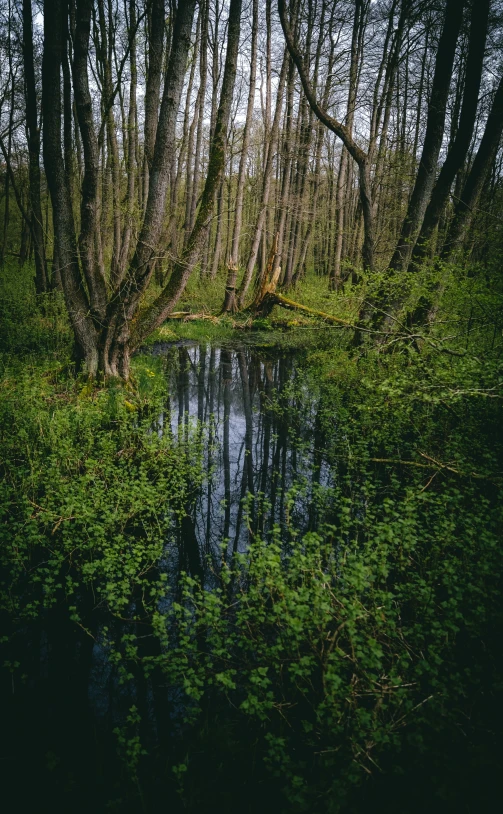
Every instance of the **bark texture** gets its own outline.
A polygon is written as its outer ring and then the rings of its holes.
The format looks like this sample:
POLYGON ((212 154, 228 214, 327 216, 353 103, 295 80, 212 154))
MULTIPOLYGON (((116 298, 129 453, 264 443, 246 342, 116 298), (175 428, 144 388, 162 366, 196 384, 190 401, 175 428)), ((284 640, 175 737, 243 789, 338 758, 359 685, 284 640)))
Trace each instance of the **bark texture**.
POLYGON ((425 256, 432 236, 447 202, 451 188, 457 174, 465 161, 472 137, 476 118, 487 34, 490 0, 478 0, 472 7, 471 27, 463 99, 457 132, 441 170, 428 204, 420 234, 413 253, 413 261, 416 267, 425 256))
POLYGON ((497 88, 480 145, 470 171, 468 175, 459 200, 456 205, 454 217, 451 223, 441 257, 445 260, 450 258, 456 250, 460 248, 471 222, 481 193, 496 155, 503 133, 503 76, 497 88))
POLYGON ((242 224, 243 207, 245 180, 251 127, 255 98, 256 73, 257 61, 258 8, 258 0, 253 0, 253 12, 251 38, 250 76, 247 107, 239 165, 235 209, 235 215, 231 250, 228 267, 225 297, 222 312, 232 312, 237 311, 236 283, 239 266, 239 246, 242 224))
POLYGON ((452 74, 455 52, 463 17, 464 0, 447 0, 444 22, 438 48, 431 95, 428 107, 426 134, 415 183, 407 212, 396 248, 390 263, 390 268, 396 271, 403 271, 407 270, 415 243, 421 227, 435 181, 438 159, 443 139, 447 101, 452 74))
POLYGON ((175 265, 167 285, 140 320, 135 335, 135 342, 140 341, 163 322, 174 307, 184 289, 191 274, 200 257, 201 250, 206 237, 214 207, 215 193, 220 182, 224 166, 227 132, 237 67, 237 62, 240 32, 242 0, 231 0, 229 11, 227 47, 226 58, 219 105, 217 113, 210 151, 208 171, 200 205, 185 251, 175 265))
POLYGON ((26 125, 29 160, 29 190, 31 214, 30 220, 34 246, 36 277, 36 288, 38 294, 48 290, 48 278, 45 253, 41 199, 40 150, 40 130, 38 125, 33 43, 33 26, 31 0, 23 0, 23 53, 25 84, 26 125))
POLYGON ((66 173, 61 145, 61 94, 60 83, 63 46, 63 19, 66 8, 62 0, 46 0, 44 19, 44 47, 42 73, 42 100, 44 115, 43 148, 45 169, 52 203, 55 239, 62 286, 78 349, 78 355, 85 363, 90 374, 95 375, 98 368, 97 333, 90 312, 90 304, 81 278, 72 211, 71 194, 66 173))

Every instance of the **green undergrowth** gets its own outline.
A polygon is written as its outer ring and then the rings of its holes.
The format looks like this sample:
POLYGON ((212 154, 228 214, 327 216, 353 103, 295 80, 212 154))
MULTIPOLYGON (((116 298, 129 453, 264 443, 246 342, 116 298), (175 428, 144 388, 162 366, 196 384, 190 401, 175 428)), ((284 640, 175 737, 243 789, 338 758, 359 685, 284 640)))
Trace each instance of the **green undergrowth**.
POLYGON ((172 319, 166 321, 161 327, 153 332, 149 337, 145 345, 147 347, 159 342, 176 342, 180 340, 192 340, 195 342, 208 342, 225 340, 231 338, 235 335, 235 326, 233 321, 229 319, 221 319, 217 322, 213 322, 209 320, 197 319, 187 321, 180 319, 172 319))
POLYGON ((162 554, 174 517, 184 514, 184 505, 200 480, 201 432, 185 437, 155 431, 157 420, 165 410, 166 387, 159 360, 144 358, 135 360, 131 385, 125 387, 114 384, 102 389, 70 376, 65 365, 41 363, 5 368, 0 386, 1 514, 2 607, 15 617, 36 617, 39 612, 65 597, 71 608, 71 598, 80 585, 93 584, 97 596, 115 613, 129 603, 132 592, 149 579, 149 571, 162 554))
POLYGON ((150 676, 159 671, 172 687, 183 687, 186 738, 174 766, 183 806, 196 811, 232 767, 239 785, 265 784, 280 811, 319 812, 361 811, 384 803, 387 811, 456 811, 467 801, 488 811, 501 755, 498 732, 503 720, 503 668, 497 643, 502 631, 502 505, 501 368, 497 352, 484 362, 438 354, 353 357, 333 347, 312 349, 299 360, 298 374, 272 408, 287 411, 291 434, 298 432, 298 448, 310 443, 302 433, 303 405, 314 396, 317 406, 315 421, 324 453, 339 476, 330 485, 300 478, 290 493, 291 516, 285 528, 275 527, 269 537, 256 536, 248 551, 216 570, 218 588, 204 589, 189 575, 182 576, 181 591, 167 611, 154 610, 153 623, 164 653, 142 659, 138 651, 129 651, 131 665, 142 664, 150 676), (296 527, 295 508, 299 494, 309 495, 317 529, 302 536, 296 527), (410 778, 415 778, 415 799, 410 800, 410 778), (243 768, 252 749, 253 768, 243 768), (204 767, 198 757, 199 749, 205 749, 204 767))
MULTIPOLYGON (((126 710, 114 724, 114 742, 126 768, 112 788, 125 787, 117 810, 153 810, 168 799, 174 811, 235 811, 238 799, 244 811, 273 810, 282 812, 459 811, 468 799, 472 810, 488 810, 501 753, 503 673, 500 654, 503 501, 502 398, 502 343, 498 295, 486 293, 482 273, 446 278, 442 309, 432 344, 400 343, 390 354, 381 347, 350 349, 344 332, 285 323, 287 330, 275 331, 276 312, 254 332, 237 329, 231 321, 168 322, 154 337, 154 341, 254 341, 261 347, 297 348, 295 373, 280 395, 272 390, 268 410, 284 417, 299 457, 314 444, 332 476, 324 481, 319 470, 299 471, 288 496, 285 521, 264 534, 250 529, 250 549, 236 556, 207 557, 205 584, 174 564, 175 535, 196 495, 207 487, 202 465, 210 431, 200 424, 169 430, 167 358, 136 355, 130 384, 97 387, 72 373, 68 332, 57 296, 37 312, 34 299, 18 305, 15 285, 1 306, 7 319, 0 373, 0 552, 4 666, 17 693, 30 686, 21 645, 28 631, 63 616, 86 642, 100 643, 126 710), (298 499, 313 515, 309 532, 299 531, 298 499), (155 739, 149 726, 154 705, 158 723, 155 739)), ((328 310, 320 282, 314 279, 308 305, 328 310)), ((416 298, 427 283, 417 278, 416 298)), ((252 497, 243 506, 251 518, 252 497)))
MULTIPOLYGON (((437 262, 407 275, 393 276, 381 271, 373 273, 359 271, 356 283, 349 278, 337 292, 330 290, 327 279, 309 271, 286 295, 294 301, 352 324, 357 324, 364 303, 400 303, 400 307, 387 330, 391 329, 390 336, 379 341, 388 350, 401 350, 401 345, 414 343, 456 353, 492 351, 500 340, 503 327, 503 294, 498 266, 477 264, 444 265, 437 262), (434 324, 428 325, 426 314, 433 304, 436 308, 434 324)), ((265 341, 272 342, 275 335, 279 344, 285 340, 279 338, 281 334, 292 333, 301 338, 303 334, 325 330, 334 336, 340 334, 350 342, 352 337, 351 330, 343 326, 330 325, 319 318, 275 306, 268 318, 258 317, 252 319, 246 310, 234 316, 222 315, 213 323, 209 320, 170 320, 148 341, 154 341, 161 338, 205 340, 228 339, 250 331, 268 335, 265 341)), ((215 281, 201 280, 197 274, 190 281, 178 308, 192 313, 219 316, 224 295, 225 276, 220 272, 215 281)), ((366 351, 380 337, 367 333, 364 344, 366 351)))
MULTIPOLYGON (((310 271, 286 295, 294 301, 352 324, 357 324, 363 303, 378 301, 402 304, 392 324, 391 336, 380 342, 390 351, 400 350, 409 335, 418 344, 458 353, 473 351, 475 355, 491 352, 500 340, 503 327, 501 277, 497 265, 451 265, 433 264, 411 274, 391 277, 383 272, 359 272, 358 282, 354 284, 349 280, 336 292, 330 290, 327 279, 310 271), (434 303, 438 306, 433 326, 429 328, 424 322, 423 306, 434 303), (411 315, 420 322, 418 327, 410 326, 411 315)), ((268 344, 295 343, 296 337, 302 342, 317 342, 316 333, 326 331, 328 335, 345 337, 344 341, 351 341, 351 330, 342 326, 329 325, 321 319, 275 306, 268 318, 252 317, 246 310, 233 316, 220 314, 225 290, 225 275, 220 271, 215 280, 201 279, 197 273, 193 275, 176 310, 205 315, 200 319, 170 319, 146 340, 146 347, 158 341, 224 341, 252 333, 260 334, 268 344), (294 334, 293 342, 281 335, 294 334)), ((0 353, 23 355, 42 353, 60 358, 71 353, 71 336, 62 296, 57 292, 37 297, 34 292, 33 271, 28 265, 22 268, 12 265, 4 268, 0 277, 0 353)), ((370 334, 365 337, 365 350, 377 339, 370 334)))
MULTIPOLYGON (((287 548, 277 532, 269 541, 255 540, 248 553, 220 573, 221 588, 204 592, 187 576, 182 582, 182 597, 169 614, 155 613, 154 626, 166 649, 165 654, 145 662, 148 672, 158 666, 171 684, 184 686, 187 722, 194 726, 212 709, 230 737, 222 752, 230 759, 229 745, 238 750, 254 742, 255 756, 261 760, 255 775, 264 782, 264 768, 279 780, 289 811, 344 811, 351 802, 352 794, 367 776, 384 771, 406 772, 409 747, 442 763, 442 737, 456 738, 460 718, 473 716, 465 725, 471 739, 481 722, 473 711, 491 699, 494 715, 500 714, 494 680, 501 677, 494 649, 494 624, 500 622, 501 553, 497 539, 497 516, 487 522, 489 502, 452 487, 428 494, 409 487, 398 500, 387 496, 381 506, 369 484, 365 493, 370 506, 364 519, 356 517, 354 502, 340 494, 341 521, 298 539, 294 533, 287 548), (249 732, 242 744, 237 732, 249 732), (441 733, 437 747, 432 735, 441 733)), ((188 748, 187 775, 181 793, 190 809, 200 803, 196 744, 188 748)), ((495 731, 485 746, 488 761, 497 742, 495 731)), ((211 730, 206 737, 207 745, 218 742, 211 730)), ((446 805, 457 799, 451 788, 446 805)))
POLYGON ((14 264, 4 266, 0 272, 0 363, 13 363, 13 356, 24 359, 31 354, 60 360, 70 355, 71 349, 71 339, 68 320, 65 310, 63 298, 58 292, 37 296, 35 292, 33 271, 29 266, 20 267, 14 264))
POLYGON ((333 343, 336 332, 332 327, 314 320, 294 319, 290 316, 285 316, 288 312, 283 311, 267 318, 255 318, 252 323, 249 317, 238 319, 221 318, 216 324, 205 320, 167 320, 165 324, 151 334, 143 349, 148 352, 148 348, 158 343, 175 344, 181 342, 208 343, 238 345, 249 345, 255 347, 293 349, 304 347, 318 346, 325 336, 328 342, 333 343))

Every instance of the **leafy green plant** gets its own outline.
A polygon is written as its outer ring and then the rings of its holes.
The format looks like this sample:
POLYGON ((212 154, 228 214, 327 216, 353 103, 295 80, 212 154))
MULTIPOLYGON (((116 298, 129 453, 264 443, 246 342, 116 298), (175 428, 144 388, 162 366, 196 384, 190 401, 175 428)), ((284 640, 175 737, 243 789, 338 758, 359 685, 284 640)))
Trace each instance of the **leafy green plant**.
MULTIPOLYGON (((47 313, 22 303, 29 325, 25 333, 15 326, 20 314, 12 307, 1 371, 0 600, 4 618, 5 670, 14 689, 27 678, 19 641, 42 620, 64 617, 85 641, 98 643, 120 691, 121 711, 113 726, 118 751, 134 787, 146 791, 156 776, 187 811, 207 803, 208 788, 217 796, 234 778, 271 795, 277 810, 323 812, 360 810, 358 792, 368 778, 406 773, 411 760, 428 759, 436 778, 445 766, 445 744, 465 742, 472 765, 495 766, 499 752, 491 718, 500 715, 503 672, 498 655, 501 630, 501 344, 497 289, 485 293, 478 270, 470 276, 451 268, 443 296, 443 319, 434 330, 434 345, 395 345, 396 353, 384 353, 382 346, 353 352, 335 330, 266 335, 267 345, 297 346, 295 366, 281 393, 270 392, 266 408, 272 417, 287 417, 289 438, 299 458, 320 455, 331 474, 324 480, 300 468, 285 501, 285 517, 269 531, 267 497, 247 495, 243 501, 251 542, 248 551, 232 557, 226 549, 205 564, 207 579, 177 571, 174 530, 204 483, 202 463, 210 432, 200 425, 183 425, 183 432, 170 431, 166 369, 177 359, 136 356, 130 386, 112 382, 101 388, 70 374, 66 327, 51 340, 47 313), (169 735, 153 745, 147 734, 149 709, 141 708, 140 685, 164 698, 157 713, 169 735), (258 532, 250 519, 257 505, 266 521, 258 532)), ((351 316, 374 281, 369 277, 340 297, 323 293, 325 284, 308 277, 295 296, 320 299, 320 309, 351 316)), ((231 336, 232 325, 169 324, 164 340, 231 336)), ((429 271, 407 282, 411 303, 425 291, 429 271)))
MULTIPOLYGON (((94 586, 97 595, 116 614, 129 603, 133 589, 149 583, 151 569, 156 567, 175 517, 183 515, 189 493, 200 481, 201 432, 182 440, 154 430, 165 399, 165 379, 154 371, 154 362, 139 361, 135 370, 137 389, 120 388, 115 384, 100 390, 64 378, 55 368, 25 370, 23 376, 6 375, 3 381, 0 421, 3 474, 0 503, 2 526, 2 605, 17 614, 36 616, 41 606, 50 607, 62 593, 69 602, 80 584, 94 586)), ((81 624, 77 607, 73 607, 72 619, 81 624)))

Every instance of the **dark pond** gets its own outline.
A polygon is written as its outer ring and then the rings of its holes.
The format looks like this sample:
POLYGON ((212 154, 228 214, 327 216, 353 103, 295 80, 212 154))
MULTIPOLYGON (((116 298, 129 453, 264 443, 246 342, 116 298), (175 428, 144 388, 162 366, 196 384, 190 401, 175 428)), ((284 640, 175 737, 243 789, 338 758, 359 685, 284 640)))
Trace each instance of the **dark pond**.
MULTIPOLYGON (((181 568, 211 586, 221 558, 246 549, 251 535, 269 532, 274 525, 285 526, 286 516, 301 531, 316 525, 315 511, 309 488, 301 491, 297 486, 330 481, 332 475, 321 454, 314 400, 297 376, 294 353, 255 349, 246 345, 236 348, 182 342, 175 345, 159 344, 152 353, 168 358, 169 403, 152 428, 153 433, 171 433, 175 439, 200 437, 203 447, 204 483, 192 493, 185 515, 175 527, 158 567, 167 573, 170 586, 176 585, 181 568), (293 502, 290 490, 295 483, 298 488, 293 502)), ((160 741, 156 716, 159 707, 150 684, 142 679, 121 683, 110 657, 106 633, 112 627, 117 638, 131 629, 100 611, 94 614, 95 626, 88 636, 69 621, 66 607, 46 612, 19 632, 23 642, 18 654, 22 660, 25 680, 4 688, 7 705, 4 716, 2 767, 8 785, 16 778, 11 793, 19 812, 43 800, 44 810, 138 810, 142 799, 121 789, 122 766, 116 758, 116 737, 112 731, 126 720, 131 703, 141 703, 148 710, 144 733, 149 748, 156 750, 160 741), (25 767, 26 778, 18 780, 20 767, 25 767)), ((179 736, 184 709, 179 699, 168 692, 163 711, 171 722, 174 737, 179 736)), ((82 594, 80 601, 84 605, 90 598, 82 594)), ((175 799, 169 804, 184 806, 175 799)))
POLYGON ((172 553, 172 563, 178 550, 185 559, 180 564, 194 575, 202 575, 208 561, 220 561, 223 548, 227 556, 246 549, 251 535, 270 532, 275 523, 284 529, 288 502, 290 514, 289 519, 301 533, 316 525, 316 512, 312 491, 322 484, 329 486, 335 474, 323 455, 323 441, 317 417, 317 398, 304 383, 296 368, 294 352, 279 354, 270 350, 259 350, 244 346, 238 349, 197 346, 177 348, 170 377, 170 411, 160 419, 158 432, 167 432, 166 423, 174 436, 187 434, 197 426, 204 426, 204 464, 207 476, 205 486, 197 492, 184 518, 178 545, 172 553), (294 501, 290 492, 295 485, 294 501))
MULTIPOLYGON (((2 676, 4 705, 1 761, 9 811, 155 811, 161 807, 173 811, 396 811, 485 811, 494 774, 494 759, 488 758, 494 734, 473 737, 475 758, 456 743, 451 751, 451 729, 438 727, 436 756, 429 762, 429 740, 423 735, 402 745, 402 772, 393 776, 393 758, 386 759, 365 791, 359 786, 337 805, 325 796, 315 804, 284 796, 281 775, 261 770, 258 744, 267 728, 263 722, 241 730, 247 723, 229 724, 218 704, 203 707, 203 723, 194 735, 186 721, 187 701, 181 689, 159 676, 132 669, 125 680, 109 643, 131 635, 143 656, 159 653, 159 643, 153 643, 149 620, 141 621, 141 598, 133 596, 122 618, 111 617, 103 606, 94 607, 91 593, 82 590, 79 602, 91 610, 92 628, 73 624, 65 607, 59 604, 17 630, 24 680, 9 684, 8 671, 2 676), (138 731, 140 742, 126 744, 125 749, 144 749, 137 781, 118 756, 117 743, 121 728, 138 731), (475 783, 487 787, 479 808, 474 807, 473 794, 462 792, 467 808, 461 809, 457 784, 462 789, 469 771, 475 783), (171 768, 189 763, 193 787, 180 792, 179 774, 171 768), (141 712, 141 724, 129 721, 131 706, 141 712)), ((343 506, 350 503, 353 528, 362 528, 373 504, 375 517, 391 494, 416 476, 416 470, 403 468, 398 479, 380 459, 409 459, 419 434, 425 444, 425 424, 383 427, 381 411, 375 427, 367 415, 357 436, 346 420, 354 409, 350 393, 342 396, 337 410, 299 363, 300 352, 264 348, 183 343, 157 346, 152 352, 165 358, 170 400, 153 425, 150 432, 171 435, 175 442, 195 440, 202 446, 203 481, 188 493, 184 516, 174 524, 157 567, 165 574, 169 597, 158 600, 161 610, 176 598, 180 571, 185 571, 209 592, 218 586, 220 570, 256 538, 270 539, 274 534, 286 542, 323 527, 340 526, 343 506), (369 468, 348 467, 348 457, 364 453, 372 463, 372 487, 367 483, 369 468)), ((360 533, 349 528, 336 545, 354 545, 360 533)), ((416 492, 431 493, 428 480, 434 469, 417 482, 416 492)), ((477 727, 488 728, 484 704, 477 727)), ((425 528, 431 519, 424 511, 425 528)))

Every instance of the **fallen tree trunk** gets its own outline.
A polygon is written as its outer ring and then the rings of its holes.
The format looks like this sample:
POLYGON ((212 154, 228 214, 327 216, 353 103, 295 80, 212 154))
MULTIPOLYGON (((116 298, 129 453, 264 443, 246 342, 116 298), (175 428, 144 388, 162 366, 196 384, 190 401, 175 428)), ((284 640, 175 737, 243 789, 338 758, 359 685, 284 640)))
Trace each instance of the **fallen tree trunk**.
POLYGON ((275 263, 278 249, 278 235, 277 233, 269 255, 268 263, 263 278, 259 281, 255 297, 248 309, 254 314, 264 317, 269 315, 276 304, 288 310, 296 311, 323 319, 325 321, 355 329, 359 328, 352 323, 298 303, 276 292, 277 287, 281 274, 281 267, 275 263))
POLYGON ((270 313, 275 304, 289 310, 296 311, 320 318, 327 322, 358 330, 358 326, 351 322, 338 318, 334 316, 298 303, 274 291, 267 290, 255 310, 264 316, 270 313))

